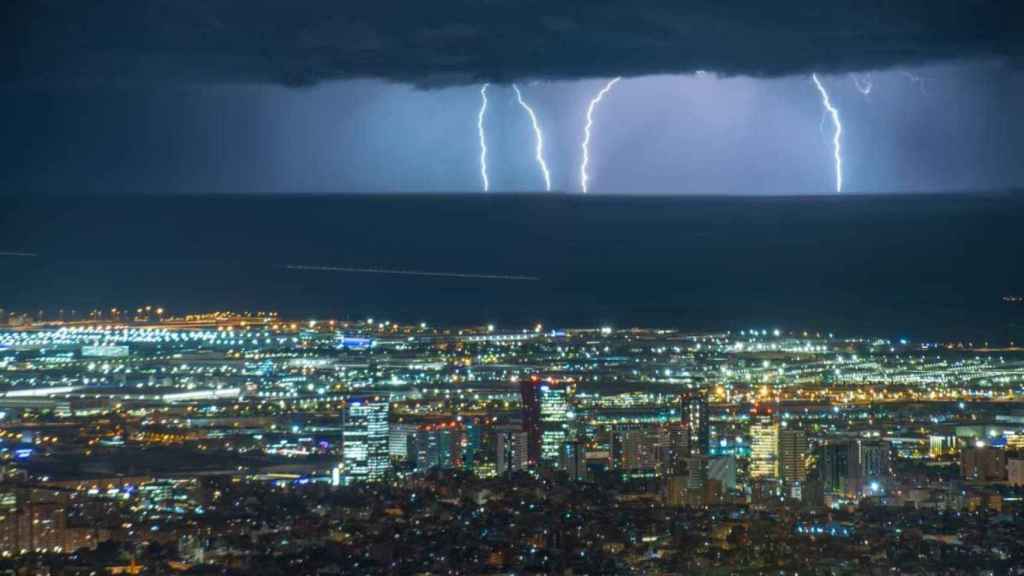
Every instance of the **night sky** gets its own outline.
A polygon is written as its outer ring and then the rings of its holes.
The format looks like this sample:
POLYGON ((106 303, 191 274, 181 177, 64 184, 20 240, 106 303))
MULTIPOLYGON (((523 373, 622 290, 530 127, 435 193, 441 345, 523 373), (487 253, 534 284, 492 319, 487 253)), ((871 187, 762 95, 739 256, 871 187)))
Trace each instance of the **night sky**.
POLYGON ((19 1, 7 3, 0 60, 1 157, 0 194, 450 192, 481 192, 477 123, 481 84, 491 82, 485 123, 491 191, 542 191, 544 182, 534 156, 534 133, 510 86, 516 81, 541 122, 554 190, 577 193, 586 105, 609 78, 624 76, 594 113, 590 192, 620 194, 835 194, 831 122, 809 74, 817 72, 841 116, 845 193, 1003 190, 1024 186, 1024 89, 1022 9, 1017 2, 936 0, 808 3, 681 1, 624 2, 465 0, 435 3, 396 1, 355 5, 346 2, 262 3, 245 2, 83 1, 69 2, 19 1), (871 83, 870 94, 862 94, 854 80, 871 83))

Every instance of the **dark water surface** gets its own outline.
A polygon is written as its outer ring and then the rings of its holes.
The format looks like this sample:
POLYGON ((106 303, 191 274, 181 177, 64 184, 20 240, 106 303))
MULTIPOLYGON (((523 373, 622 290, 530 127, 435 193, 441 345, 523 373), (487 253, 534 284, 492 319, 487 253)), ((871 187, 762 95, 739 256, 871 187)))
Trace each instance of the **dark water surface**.
POLYGON ((758 327, 826 329, 848 334, 942 338, 1024 339, 1024 305, 1007 303, 1002 297, 1024 294, 1024 194, 902 195, 767 198, 675 197, 600 197, 520 195, 443 195, 272 197, 261 196, 0 198, 0 251, 32 252, 36 257, 0 256, 0 307, 23 310, 160 304, 178 312, 221 309, 276 310, 289 315, 353 318, 373 317, 444 324, 495 322, 502 325, 592 326, 601 324, 675 327, 695 330, 758 327), (383 275, 286 269, 289 264, 537 276, 539 281, 383 275))

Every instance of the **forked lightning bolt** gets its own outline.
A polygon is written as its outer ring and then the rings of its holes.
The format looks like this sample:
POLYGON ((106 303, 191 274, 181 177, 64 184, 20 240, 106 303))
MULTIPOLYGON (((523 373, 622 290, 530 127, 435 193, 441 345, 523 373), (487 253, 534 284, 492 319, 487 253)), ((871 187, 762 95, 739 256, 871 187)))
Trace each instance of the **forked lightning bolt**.
POLYGON ((525 101, 520 90, 516 84, 512 84, 513 88, 516 94, 518 102, 524 109, 530 117, 536 141, 535 156, 544 177, 546 191, 551 191, 551 184, 550 173, 544 158, 543 153, 544 146, 543 135, 536 115, 534 111, 525 101))
POLYGON ((860 76, 855 73, 850 73, 850 77, 855 87, 862 95, 869 96, 873 88, 873 82, 870 74, 865 74, 860 76))
POLYGON ((602 100, 607 93, 621 80, 621 77, 616 77, 608 82, 589 103, 586 114, 586 122, 584 132, 584 138, 581 145, 582 151, 582 160, 580 170, 580 179, 582 192, 587 194, 589 176, 587 172, 589 161, 589 145, 591 137, 591 130, 593 123, 593 114, 596 107, 602 100))
POLYGON ((811 78, 821 96, 823 105, 831 116, 834 129, 833 142, 836 180, 836 193, 841 192, 843 183, 842 167, 841 146, 842 125, 841 124, 838 110, 832 105, 827 91, 816 75, 812 74, 811 78))
POLYGON ((483 187, 484 192, 489 192, 489 180, 487 168, 487 150, 484 127, 484 119, 488 104, 487 91, 489 84, 485 83, 480 90, 481 100, 481 106, 479 110, 477 123, 480 148, 480 169, 483 187))

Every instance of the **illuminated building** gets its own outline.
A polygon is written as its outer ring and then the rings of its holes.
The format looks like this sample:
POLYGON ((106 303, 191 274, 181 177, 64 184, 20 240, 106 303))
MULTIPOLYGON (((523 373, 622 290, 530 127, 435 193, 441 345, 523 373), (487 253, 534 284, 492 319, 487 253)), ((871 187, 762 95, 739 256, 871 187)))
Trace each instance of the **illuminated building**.
POLYGON ((527 432, 522 431, 500 430, 496 434, 496 470, 497 474, 505 474, 512 471, 525 469, 528 465, 528 455, 529 437, 527 432))
POLYGON ((779 431, 779 466, 780 478, 786 483, 801 482, 806 479, 805 460, 807 456, 808 446, 806 435, 803 430, 785 429, 779 431))
POLYGON ((751 479, 757 479, 778 478, 778 472, 779 425, 776 420, 773 408, 767 405, 756 405, 751 414, 750 434, 751 440, 751 452, 749 474, 751 479))
POLYGON ((689 446, 689 429, 678 423, 648 425, 624 424, 617 427, 612 436, 612 454, 616 465, 620 468, 630 470, 654 470, 662 474, 681 474, 685 472, 687 459, 690 455, 689 446))
POLYGON ((737 477, 737 462, 735 456, 729 456, 711 457, 708 462, 707 473, 708 479, 720 482, 724 490, 734 490, 737 486, 736 475, 737 477))
MULTIPOLYGON (((537 383, 532 389, 536 395, 535 404, 528 405, 524 398, 524 430, 531 432, 525 425, 530 420, 533 435, 530 439, 531 445, 531 463, 538 430, 539 440, 540 461, 550 465, 558 465, 561 445, 570 439, 570 431, 575 417, 570 404, 575 388, 571 382, 561 382, 548 379, 537 383), (539 416, 538 425, 533 425, 534 415, 526 416, 527 406, 539 416)), ((531 385, 535 382, 531 378, 531 385)))
POLYGON ((177 481, 164 479, 144 483, 139 486, 138 493, 143 508, 154 511, 183 513, 189 499, 188 486, 188 481, 177 481))
POLYGON ((933 458, 938 458, 955 453, 956 445, 956 437, 950 434, 946 435, 936 435, 934 434, 929 436, 929 456, 933 458))
POLYGON ((876 495, 884 493, 892 477, 892 470, 891 457, 892 447, 890 443, 882 440, 867 440, 863 439, 855 442, 857 453, 857 476, 859 493, 866 495, 876 495))
POLYGON ((891 459, 891 443, 879 440, 858 439, 830 444, 822 447, 818 460, 818 473, 825 493, 850 497, 878 495, 884 493, 892 478, 891 459))
POLYGON ((390 426, 389 435, 389 455, 400 460, 404 460, 409 459, 412 455, 409 451, 409 447, 410 437, 416 433, 418 426, 414 424, 402 423, 395 423, 390 426))
POLYGON ((463 464, 463 447, 465 435, 460 426, 441 424, 443 425, 425 425, 420 427, 413 436, 413 442, 415 461, 415 470, 422 471, 437 468, 445 469, 460 468, 463 464))
POLYGON ((341 482, 345 484, 360 481, 378 481, 383 479, 389 468, 389 413, 390 403, 386 398, 371 397, 369 398, 351 398, 344 413, 343 426, 343 458, 341 476, 341 482))
POLYGON ((681 401, 681 413, 683 421, 689 432, 689 447, 694 455, 710 455, 710 421, 709 410, 706 396, 699 392, 692 392, 683 395, 681 401))
POLYGON ((69 528, 67 524, 67 513, 68 495, 53 491, 29 488, 0 492, 0 551, 5 556, 29 552, 58 552, 75 550, 83 546, 95 545, 95 540, 91 530, 69 528))

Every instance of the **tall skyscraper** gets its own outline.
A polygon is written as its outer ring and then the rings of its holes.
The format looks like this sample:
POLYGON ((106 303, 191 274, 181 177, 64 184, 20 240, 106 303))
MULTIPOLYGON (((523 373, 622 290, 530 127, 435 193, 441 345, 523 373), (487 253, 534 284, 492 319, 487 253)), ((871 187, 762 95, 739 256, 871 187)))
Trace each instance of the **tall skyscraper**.
POLYGON ((389 468, 389 401, 383 397, 354 398, 349 399, 343 418, 343 460, 340 475, 341 482, 345 484, 361 481, 378 481, 383 479, 389 468))
POLYGON ((859 492, 866 495, 875 495, 884 493, 889 484, 892 477, 892 467, 891 460, 892 447, 890 443, 882 440, 861 439, 856 442, 858 470, 859 492))
POLYGON ((541 461, 550 465, 558 466, 562 445, 570 439, 570 432, 573 425, 574 415, 571 404, 575 386, 570 382, 561 382, 548 379, 540 387, 541 439, 541 461))
POLYGON ((884 493, 892 477, 891 462, 891 445, 886 441, 867 439, 856 439, 832 443, 821 448, 818 460, 818 472, 825 493, 853 498, 884 493))
POLYGON ((689 432, 689 447, 692 455, 710 455, 710 420, 707 399, 703 392, 696 391, 687 393, 682 396, 680 408, 683 422, 689 432))
POLYGON ((480 419, 471 417, 463 420, 465 435, 463 451, 463 466, 468 470, 474 470, 479 459, 479 454, 482 444, 483 427, 480 419))
POLYGON ((414 435, 418 428, 417 424, 407 423, 394 423, 390 425, 389 434, 389 455, 402 461, 413 458, 415 456, 409 452, 410 438, 414 435))
POLYGON ((775 410, 771 405, 763 404, 757 404, 752 411, 750 424, 751 452, 749 474, 751 479, 769 479, 778 478, 779 425, 776 420, 775 410))
POLYGON ((520 388, 522 412, 522 431, 527 434, 527 449, 526 456, 529 463, 539 463, 541 455, 541 436, 540 389, 542 382, 538 376, 533 376, 520 382, 520 388))
POLYGON ((424 471, 437 468, 444 469, 461 468, 463 464, 464 431, 460 425, 447 423, 449 424, 432 424, 420 426, 413 437, 415 464, 416 471, 424 471))
POLYGON ((851 470, 856 464, 856 458, 851 458, 852 452, 850 443, 841 442, 826 445, 821 448, 817 461, 818 473, 825 494, 846 494, 850 492, 850 482, 851 470))
POLYGON ((680 474, 686 467, 686 460, 690 455, 690 441, 688 427, 679 423, 673 423, 668 425, 660 427, 661 440, 659 448, 658 461, 658 468, 661 473, 668 474, 680 474))
POLYGON ((588 478, 588 472, 586 462, 586 445, 581 441, 573 440, 563 443, 560 457, 561 459, 559 467, 567 472, 569 479, 573 481, 586 481, 588 478))
POLYGON ((563 443, 569 440, 574 417, 571 405, 575 387, 572 382, 549 379, 541 379, 536 375, 521 383, 520 388, 522 403, 522 413, 523 431, 528 434, 529 442, 528 457, 531 464, 543 463, 558 466, 560 451, 563 443))
POLYGON ((529 436, 526 431, 498 430, 496 434, 496 471, 499 475, 526 468, 528 464, 529 436))
POLYGON ((801 482, 805 480, 807 475, 805 465, 808 449, 808 444, 806 434, 803 430, 789 429, 779 430, 779 466, 780 478, 785 482, 790 483, 801 482))

